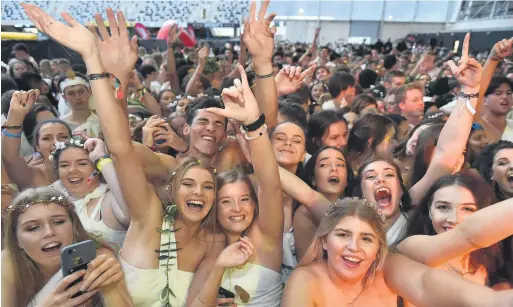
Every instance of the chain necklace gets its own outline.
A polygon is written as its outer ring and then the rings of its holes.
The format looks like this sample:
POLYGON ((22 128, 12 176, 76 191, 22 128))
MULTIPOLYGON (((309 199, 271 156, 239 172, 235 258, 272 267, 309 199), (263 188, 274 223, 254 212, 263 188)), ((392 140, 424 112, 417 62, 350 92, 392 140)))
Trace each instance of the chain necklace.
POLYGON ((454 274, 462 277, 467 274, 471 274, 472 273, 471 271, 463 272, 460 270, 454 267, 448 263, 444 263, 444 265, 450 272, 454 274))
POLYGON ((359 298, 362 294, 364 289, 363 286, 359 294, 358 295, 352 302, 348 303, 348 307, 352 307, 355 305, 353 305, 359 298))

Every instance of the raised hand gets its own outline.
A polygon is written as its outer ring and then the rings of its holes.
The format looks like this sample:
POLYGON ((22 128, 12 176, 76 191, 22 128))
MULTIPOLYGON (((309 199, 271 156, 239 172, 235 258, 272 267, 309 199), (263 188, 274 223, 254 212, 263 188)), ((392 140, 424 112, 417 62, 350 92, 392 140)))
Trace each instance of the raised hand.
POLYGON ((101 38, 97 33, 96 28, 92 25, 87 26, 93 36, 95 44, 98 48, 103 65, 105 70, 120 79, 122 83, 126 82, 130 73, 133 69, 138 58, 137 48, 138 46, 136 34, 129 40, 125 17, 121 11, 117 11, 117 20, 112 9, 108 8, 106 12, 110 27, 110 35, 99 13, 95 14, 95 19, 101 38))
POLYGON ((90 292, 84 293, 80 295, 75 298, 70 298, 79 292, 83 284, 83 281, 78 283, 70 288, 68 289, 71 283, 78 279, 82 277, 86 274, 86 270, 81 270, 67 276, 60 281, 55 288, 45 300, 39 307, 67 307, 84 306, 92 297, 98 293, 98 290, 94 290, 90 292))
POLYGON ((94 260, 89 263, 83 282, 80 288, 80 291, 90 291, 99 290, 114 286, 123 280, 124 274, 119 263, 112 255, 104 254, 99 254, 94 260))
POLYGON ((318 66, 314 64, 304 71, 302 72, 302 68, 298 66, 287 66, 281 69, 275 79, 278 95, 279 96, 290 94, 298 90, 304 82, 307 77, 312 75, 315 71, 318 66))
POLYGON ((482 70, 482 66, 473 58, 469 58, 469 49, 470 33, 467 33, 464 40, 462 50, 462 54, 461 58, 458 63, 458 66, 451 60, 445 63, 450 67, 453 74, 461 85, 471 88, 479 90, 479 86, 481 79, 482 70))
POLYGON ((67 13, 60 14, 69 25, 66 25, 56 20, 45 12, 40 8, 32 4, 22 3, 21 5, 29 18, 34 24, 39 31, 46 34, 59 43, 79 53, 84 58, 88 58, 97 54, 94 35, 90 32, 70 15, 67 13))
POLYGON ((94 163, 99 158, 105 155, 106 154, 105 145, 103 141, 99 139, 93 138, 88 138, 84 144, 84 148, 89 154, 89 160, 94 163))
POLYGON ((264 0, 258 15, 258 21, 256 18, 256 4, 255 0, 252 0, 249 11, 249 19, 244 20, 244 27, 243 40, 249 51, 254 61, 265 60, 272 60, 272 56, 274 51, 274 35, 276 32, 276 27, 270 27, 272 20, 277 16, 274 12, 266 18, 266 13, 270 0, 264 0))
POLYGON ((40 92, 36 88, 35 90, 25 91, 18 91, 14 92, 11 99, 10 104, 8 115, 9 122, 13 120, 16 122, 22 122, 32 107, 39 96, 40 92))
POLYGON ((185 144, 185 141, 180 138, 167 122, 165 122, 159 126, 160 128, 154 134, 154 139, 157 144, 156 146, 161 149, 166 149, 168 147, 181 151, 185 151, 187 144, 185 144), (158 145, 158 141, 164 141, 158 145))
POLYGON ((168 33, 167 42, 168 47, 173 47, 173 45, 179 38, 180 33, 177 30, 177 24, 173 24, 170 29, 168 33))
POLYGON ((246 74, 242 65, 238 65, 237 67, 240 73, 242 81, 237 79, 234 82, 234 86, 224 89, 222 93, 222 98, 225 105, 225 109, 217 108, 207 108, 206 110, 213 113, 242 122, 245 126, 254 122, 260 117, 260 111, 256 100, 249 86, 246 74))
POLYGON ((248 237, 241 237, 239 241, 230 245, 223 250, 219 255, 215 264, 219 267, 228 268, 238 267, 246 264, 249 259, 254 255, 255 247, 251 241, 248 237))
POLYGON ((207 47, 203 47, 198 51, 198 55, 199 65, 204 67, 206 64, 207 58, 209 54, 209 48, 207 47))
POLYGON ((509 39, 504 39, 496 43, 493 48, 490 54, 491 59, 496 61, 500 61, 505 58, 513 54, 513 37, 509 39))

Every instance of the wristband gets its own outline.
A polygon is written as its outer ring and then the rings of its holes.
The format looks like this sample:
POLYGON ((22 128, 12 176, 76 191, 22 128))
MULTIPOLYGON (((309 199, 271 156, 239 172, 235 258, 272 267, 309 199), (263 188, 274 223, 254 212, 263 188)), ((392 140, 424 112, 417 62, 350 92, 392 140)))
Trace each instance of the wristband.
POLYGON ((142 96, 147 93, 148 93, 148 91, 146 87, 144 87, 140 89, 137 89, 137 92, 142 96))
POLYGON ((263 79, 271 77, 275 76, 274 75, 274 73, 272 73, 264 75, 259 75, 255 73, 256 78, 263 79))
POLYGON ((11 133, 7 131, 5 130, 7 129, 2 129, 2 134, 10 138, 21 138, 22 133, 21 132, 17 134, 11 133))
POLYGON ((112 163, 112 159, 110 158, 103 158, 105 159, 101 159, 96 165, 96 169, 97 167, 98 171, 102 172, 102 168, 103 169, 105 165, 112 163))
POLYGON ((101 156, 94 161, 95 165, 97 165, 101 160, 105 159, 109 159, 111 157, 107 154, 105 154, 101 156))
MULTIPOLYGON (((470 100, 472 98, 477 98, 479 97, 479 93, 467 94, 460 92, 458 96, 458 97, 465 98, 466 100, 465 105, 468 111, 473 115, 475 115, 476 111, 474 107, 471 105, 470 100)), ((461 114, 463 110, 463 105, 460 113, 461 114)))
POLYGON ((1 129, 13 130, 22 129, 22 126, 10 126, 4 125, 0 127, 2 128, 1 129))
POLYGON ((257 135, 253 136, 249 136, 247 131, 244 130, 242 126, 241 128, 241 131, 243 134, 246 140, 251 141, 255 140, 262 136, 267 130, 267 125, 264 123, 261 127, 263 128, 257 135))
POLYGON ((245 131, 250 132, 258 130, 261 126, 265 124, 265 115, 262 113, 258 119, 254 122, 248 125, 242 125, 245 131))
POLYGON ((106 73, 94 74, 90 74, 86 76, 89 81, 99 80, 101 79, 110 78, 115 81, 115 98, 118 99, 123 99, 124 95, 121 86, 120 80, 112 74, 107 72, 106 73))

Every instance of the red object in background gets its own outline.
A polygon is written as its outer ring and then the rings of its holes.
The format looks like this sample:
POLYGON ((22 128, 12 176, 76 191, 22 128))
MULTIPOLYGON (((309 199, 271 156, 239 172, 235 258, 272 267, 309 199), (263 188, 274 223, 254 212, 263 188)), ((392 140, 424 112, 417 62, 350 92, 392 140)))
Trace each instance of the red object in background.
POLYGON ((137 34, 138 34, 141 39, 148 39, 150 38, 150 34, 148 30, 145 26, 140 23, 136 23, 134 27, 137 34))
MULTIPOLYGON (((189 47, 193 47, 195 46, 197 41, 196 40, 194 32, 194 30, 191 26, 186 29, 184 28, 178 27, 179 35, 179 37, 184 46, 189 47)), ((169 20, 165 23, 159 30, 157 34, 157 39, 160 39, 167 40, 168 35, 171 28, 177 22, 169 20)))

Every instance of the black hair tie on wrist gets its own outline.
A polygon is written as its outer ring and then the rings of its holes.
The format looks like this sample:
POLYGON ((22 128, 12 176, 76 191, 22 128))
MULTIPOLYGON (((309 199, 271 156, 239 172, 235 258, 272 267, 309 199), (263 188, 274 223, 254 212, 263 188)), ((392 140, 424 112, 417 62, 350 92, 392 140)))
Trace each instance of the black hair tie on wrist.
POLYGON ((248 125, 243 125, 244 129, 246 132, 250 132, 258 130, 261 126, 265 124, 265 115, 262 113, 258 119, 254 122, 248 125))

